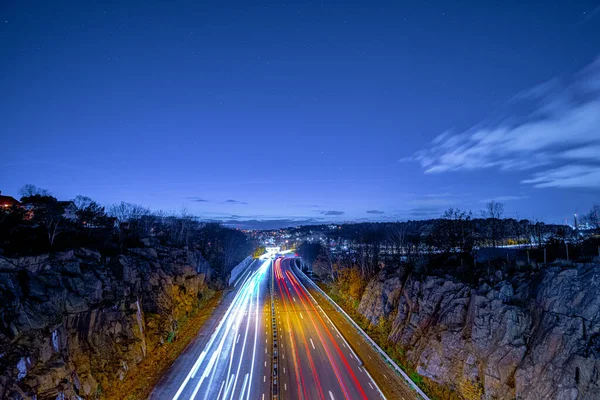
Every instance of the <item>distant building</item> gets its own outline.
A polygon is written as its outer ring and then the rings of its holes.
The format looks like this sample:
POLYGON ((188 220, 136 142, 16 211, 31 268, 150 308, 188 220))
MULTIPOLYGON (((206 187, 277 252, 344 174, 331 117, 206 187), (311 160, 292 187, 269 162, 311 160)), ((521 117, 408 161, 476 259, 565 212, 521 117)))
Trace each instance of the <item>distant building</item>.
POLYGON ((64 213, 62 214, 63 218, 70 220, 76 220, 77 218, 76 212, 77 210, 75 203, 72 201, 61 201, 57 202, 64 208, 64 213))
POLYGON ((2 195, 2 193, 0 190, 0 207, 9 208, 7 207, 15 206, 19 206, 21 203, 13 197, 9 196, 2 195))

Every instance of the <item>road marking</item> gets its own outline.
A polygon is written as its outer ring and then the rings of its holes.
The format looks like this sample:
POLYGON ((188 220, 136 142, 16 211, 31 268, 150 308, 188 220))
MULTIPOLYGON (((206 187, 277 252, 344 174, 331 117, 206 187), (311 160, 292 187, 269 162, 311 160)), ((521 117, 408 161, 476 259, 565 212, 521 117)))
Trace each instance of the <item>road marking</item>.
POLYGON ((285 374, 286 370, 285 367, 283 367, 283 371, 285 374))
POLYGON ((329 391, 330 398, 331 400, 335 400, 335 399, 331 391, 329 391))
POLYGON ((264 375, 263 380, 263 382, 266 382, 266 375, 264 375))
POLYGON ((267 354, 267 349, 265 347, 265 354, 267 354))
POLYGON ((296 298, 294 296, 293 298, 294 302, 296 302, 296 298))
POLYGON ((389 379, 384 373, 383 376, 387 379, 389 379))
POLYGON ((242 387, 241 393, 245 393, 247 383, 248 383, 249 374, 246 374, 244 380, 242 387))
POLYGON ((265 368, 267 366, 267 362, 265 360, 264 364, 265 368))
POLYGON ((238 334, 238 337, 236 341, 236 345, 238 343, 240 338, 241 334, 238 334))
POLYGON ((268 344, 268 339, 265 339, 265 343, 268 344))
POLYGON ((361 368, 362 367, 358 366, 359 371, 364 372, 361 368))
POLYGON ((217 400, 219 398, 222 391, 223 387, 225 383, 225 380, 223 380, 222 385, 221 383, 220 389, 217 396, 217 400))
POLYGON ((302 320, 303 318, 302 313, 300 313, 300 316, 302 320))
POLYGON ((287 385, 288 384, 284 383, 284 390, 287 390, 287 385))
POLYGON ((266 399, 265 398, 265 394, 263 392, 262 396, 262 400, 266 399))
POLYGON ((343 347, 346 347, 346 345, 342 342, 343 347))
POLYGON ((372 358, 369 354, 368 356, 372 361, 372 358))
POLYGON ((372 390, 373 389, 374 389, 370 382, 368 382, 368 383, 372 390))
POLYGON ((282 353, 282 359, 286 358, 285 357, 284 353, 283 355, 282 353))
POLYGON ((354 359, 353 355, 351 354, 353 353, 350 353, 350 357, 354 359))
POLYGON ((314 349, 316 350, 315 346, 312 340, 312 338, 310 338, 310 341, 313 348, 314 349))

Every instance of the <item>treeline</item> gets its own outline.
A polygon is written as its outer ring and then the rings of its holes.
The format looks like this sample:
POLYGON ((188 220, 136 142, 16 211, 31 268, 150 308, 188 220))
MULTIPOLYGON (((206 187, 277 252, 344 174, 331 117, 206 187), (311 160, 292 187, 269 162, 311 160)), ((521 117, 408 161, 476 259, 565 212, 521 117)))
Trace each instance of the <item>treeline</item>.
POLYGON ((105 207, 88 197, 80 196, 68 201, 59 201, 47 190, 38 188, 32 185, 27 185, 21 189, 20 205, 8 207, 0 207, 0 254, 7 256, 33 255, 53 251, 62 251, 72 248, 83 247, 94 248, 106 254, 117 254, 128 248, 157 244, 169 246, 184 247, 199 251, 209 263, 218 277, 225 278, 236 264, 251 253, 255 244, 241 231, 225 227, 217 223, 201 221, 184 210, 179 213, 152 211, 145 207, 124 202, 105 207))
POLYGON ((492 201, 480 217, 474 217, 473 213, 457 209, 449 209, 438 219, 419 221, 345 224, 325 229, 313 226, 297 228, 305 233, 321 230, 326 238, 325 243, 303 243, 298 250, 301 256, 313 266, 313 270, 324 279, 335 281, 341 276, 347 276, 347 269, 355 269, 363 280, 367 280, 383 269, 401 269, 409 273, 455 275, 461 279, 475 282, 493 273, 500 266, 504 272, 515 267, 518 258, 524 258, 531 264, 537 260, 562 258, 587 259, 598 255, 598 233, 600 229, 598 218, 600 207, 596 205, 579 222, 580 230, 564 225, 556 225, 523 219, 503 218, 503 205, 492 201), (522 248, 512 251, 494 248, 511 246, 522 248), (532 249, 530 254, 524 249, 532 249))

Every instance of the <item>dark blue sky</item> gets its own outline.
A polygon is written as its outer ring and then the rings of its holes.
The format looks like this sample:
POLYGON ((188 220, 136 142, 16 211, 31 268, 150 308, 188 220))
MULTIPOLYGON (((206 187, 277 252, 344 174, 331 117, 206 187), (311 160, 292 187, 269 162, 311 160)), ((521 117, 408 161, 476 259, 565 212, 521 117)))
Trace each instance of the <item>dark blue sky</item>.
POLYGON ((505 202, 507 215, 561 221, 600 202, 600 5, 599 1, 407 2, 315 2, 289 3, 169 1, 6 1, 0 7, 0 167, 0 190, 13 196, 25 182, 48 188, 60 199, 85 194, 107 205, 122 200, 174 211, 186 204, 189 211, 207 218, 315 221, 382 220, 432 217, 453 205, 479 212, 490 198, 505 202))

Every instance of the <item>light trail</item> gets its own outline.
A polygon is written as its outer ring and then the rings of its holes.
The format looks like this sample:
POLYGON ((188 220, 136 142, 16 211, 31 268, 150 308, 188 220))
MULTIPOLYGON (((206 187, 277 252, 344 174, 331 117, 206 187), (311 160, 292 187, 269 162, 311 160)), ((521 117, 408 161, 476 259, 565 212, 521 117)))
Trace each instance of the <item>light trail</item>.
MULTIPOLYGON (((324 328, 327 335, 329 337, 344 365, 360 395, 363 399, 367 399, 367 396, 362 386, 354 373, 342 351, 339 347, 327 325, 322 318, 314 306, 302 284, 297 279, 291 270, 286 270, 286 274, 294 289, 300 298, 303 305, 305 305, 305 300, 310 306, 313 312, 308 313, 311 321, 315 327, 315 329, 328 355, 330 362, 333 361, 329 356, 325 343, 311 315, 312 314, 316 314, 321 323, 324 328)), ((344 384, 340 381, 343 391, 347 397, 347 392, 344 384)), ((335 371, 337 370, 336 366, 332 365, 335 371)))
POLYGON ((253 382, 254 365, 256 358, 257 338, 259 334, 259 318, 260 286, 271 263, 271 259, 266 259, 255 271, 248 274, 244 277, 239 289, 202 352, 179 387, 173 399, 185 398, 191 400, 195 399, 198 393, 202 393, 204 399, 232 399, 236 394, 237 385, 239 399, 250 398, 253 382), (251 356, 244 357, 246 350, 252 350, 252 365, 245 365, 242 372, 242 362, 251 356), (250 327, 254 317, 253 342, 248 340, 250 327), (244 334, 241 341, 237 338, 246 317, 244 334), (237 341, 241 342, 241 352, 239 352, 237 341), (222 383, 213 386, 216 379, 222 383), (239 387, 238 379, 242 379, 239 387), (237 365, 232 367, 237 360, 237 365))
MULTIPOLYGON (((309 349, 308 345, 302 324, 299 324, 300 335, 302 336, 305 350, 308 358, 310 368, 316 383, 317 388, 320 400, 325 400, 324 394, 322 388, 320 380, 316 370, 313 358, 309 349)), ((290 302, 292 308, 296 313, 296 305, 292 304, 290 299, 292 298, 291 294, 286 285, 284 283, 285 290, 287 297, 290 302)), ((312 344, 312 338, 311 341, 312 344)), ((314 349, 314 343, 313 346, 314 349)))

